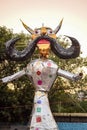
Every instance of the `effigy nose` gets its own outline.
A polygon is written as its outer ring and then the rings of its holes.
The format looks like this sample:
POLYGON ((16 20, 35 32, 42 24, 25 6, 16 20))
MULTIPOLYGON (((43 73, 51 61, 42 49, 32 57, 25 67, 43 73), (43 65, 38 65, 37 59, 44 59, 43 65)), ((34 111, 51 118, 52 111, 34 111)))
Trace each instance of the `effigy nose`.
POLYGON ((45 35, 47 33, 47 29, 44 27, 42 27, 41 30, 41 35, 45 35))

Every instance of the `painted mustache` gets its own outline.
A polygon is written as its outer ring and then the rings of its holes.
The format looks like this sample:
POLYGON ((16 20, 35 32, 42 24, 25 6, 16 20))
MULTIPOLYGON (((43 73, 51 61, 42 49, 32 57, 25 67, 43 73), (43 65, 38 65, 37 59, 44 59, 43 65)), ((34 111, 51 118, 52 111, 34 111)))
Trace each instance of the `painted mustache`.
POLYGON ((72 45, 68 48, 67 49, 61 46, 57 40, 50 37, 46 35, 42 36, 40 36, 31 41, 24 50, 20 51, 17 50, 14 46, 16 42, 20 40, 20 38, 14 38, 5 43, 6 49, 6 53, 8 57, 12 60, 17 61, 25 60, 31 57, 32 55, 33 54, 38 42, 40 42, 40 40, 44 39, 46 42, 46 40, 51 43, 50 44, 51 49, 55 55, 56 55, 60 58, 64 59, 75 58, 79 56, 80 52, 80 47, 79 43, 75 38, 67 36, 72 42, 72 45))

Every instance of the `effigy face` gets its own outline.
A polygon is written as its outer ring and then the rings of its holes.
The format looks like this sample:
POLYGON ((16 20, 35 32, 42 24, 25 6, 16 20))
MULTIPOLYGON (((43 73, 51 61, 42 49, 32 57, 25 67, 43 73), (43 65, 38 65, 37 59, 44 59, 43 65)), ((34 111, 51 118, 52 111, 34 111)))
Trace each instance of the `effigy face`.
POLYGON ((72 37, 68 36, 66 36, 64 35, 63 41, 62 43, 57 39, 61 39, 60 38, 56 36, 57 32, 60 30, 62 23, 63 19, 62 19, 59 24, 56 28, 55 30, 50 29, 52 28, 42 26, 41 28, 37 28, 33 30, 25 24, 22 21, 22 23, 25 28, 31 35, 31 41, 30 39, 29 43, 26 48, 22 51, 19 51, 14 47, 15 43, 21 38, 14 38, 5 43, 6 47, 6 53, 11 60, 19 61, 26 60, 31 57, 34 52, 36 47, 38 47, 39 51, 39 52, 41 55, 41 57, 49 58, 48 57, 47 55, 49 54, 49 49, 56 55, 60 58, 65 59, 69 59, 78 57, 80 53, 80 46, 78 40, 72 37), (71 44, 69 48, 68 49, 63 47, 62 44, 63 43, 66 42, 64 43, 68 42, 67 37, 70 40, 71 44))
POLYGON ((34 85, 36 89, 36 90, 49 91, 53 83, 54 82, 57 75, 58 66, 52 61, 47 59, 46 60, 40 59, 36 59, 38 60, 31 61, 27 66, 27 74, 32 78, 32 82, 34 85))

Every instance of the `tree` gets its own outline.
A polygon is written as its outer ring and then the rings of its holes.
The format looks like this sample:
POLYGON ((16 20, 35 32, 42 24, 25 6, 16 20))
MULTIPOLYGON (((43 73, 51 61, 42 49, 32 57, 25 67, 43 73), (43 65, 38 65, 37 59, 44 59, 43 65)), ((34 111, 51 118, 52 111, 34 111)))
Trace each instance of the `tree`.
POLYGON ((83 73, 83 77, 82 79, 77 81, 78 82, 74 82, 70 80, 65 79, 61 77, 58 77, 56 80, 54 85, 49 94, 51 104, 53 101, 53 104, 51 106, 53 112, 60 112, 58 111, 63 112, 86 112, 87 110, 86 111, 86 106, 83 107, 82 102, 87 102, 87 101, 78 101, 78 96, 77 94, 79 90, 83 89, 85 92, 85 88, 87 85, 86 78, 87 80, 87 75, 84 73, 83 66, 87 66, 87 58, 85 58, 79 57, 75 59, 71 59, 67 60, 59 59, 55 56, 50 57, 59 65, 59 67, 65 70, 69 71, 73 73, 81 73, 81 72, 83 73), (61 111, 60 109, 61 106, 61 111), (54 104, 55 102, 55 106, 54 104))
MULTIPOLYGON (((19 121, 23 122, 25 120, 23 119, 28 120, 31 111, 32 103, 31 105, 33 98, 33 93, 32 86, 29 81, 27 77, 25 75, 18 80, 13 81, 9 83, 3 84, 1 81, 0 84, 0 117, 0 121, 12 122, 19 121), (12 88, 13 85, 13 90, 12 88), (28 92, 30 93, 27 93, 28 92)), ((11 38, 15 37, 19 37, 21 38, 20 42, 17 42, 16 47, 21 50, 25 47, 27 42, 29 38, 29 36, 24 34, 22 31, 20 34, 13 34, 12 30, 8 29, 5 27, 1 27, 0 30, 0 45, 1 43, 0 50, 1 55, 0 72, 0 78, 10 75, 11 75, 16 72, 22 69, 26 66, 27 62, 29 62, 30 58, 28 61, 21 62, 17 62, 9 60, 7 56, 5 54, 5 47, 4 43, 11 39, 11 38), (20 47, 19 45, 20 43, 20 47)))
POLYGON ((8 29, 4 26, 2 27, 0 27, 0 62, 2 62, 3 61, 5 56, 4 51, 5 51, 4 44, 5 42, 12 38, 13 34, 12 29, 8 29))

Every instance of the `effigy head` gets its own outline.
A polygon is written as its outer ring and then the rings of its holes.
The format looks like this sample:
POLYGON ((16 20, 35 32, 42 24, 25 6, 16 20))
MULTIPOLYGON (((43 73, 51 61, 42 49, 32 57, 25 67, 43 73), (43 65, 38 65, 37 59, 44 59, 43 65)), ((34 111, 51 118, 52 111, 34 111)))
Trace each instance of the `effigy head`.
POLYGON ((31 57, 34 52, 35 48, 38 47, 40 52, 43 57, 47 57, 48 54, 50 49, 52 50, 54 54, 58 56, 60 58, 64 59, 75 58, 79 56, 80 51, 80 47, 79 43, 76 39, 72 37, 66 36, 67 37, 71 40, 72 44, 69 48, 65 48, 61 46, 62 45, 58 42, 57 38, 58 38, 56 35, 59 30, 60 30, 62 23, 63 19, 62 19, 59 24, 56 28, 55 30, 50 29, 52 28, 42 26, 41 28, 35 28, 34 30, 32 29, 22 22, 22 23, 25 28, 31 35, 31 41, 26 48, 22 51, 20 51, 16 50, 14 46, 15 44, 20 38, 16 38, 12 39, 5 43, 6 47, 6 52, 10 59, 13 60, 19 61, 20 60, 26 60, 26 59, 31 57))

